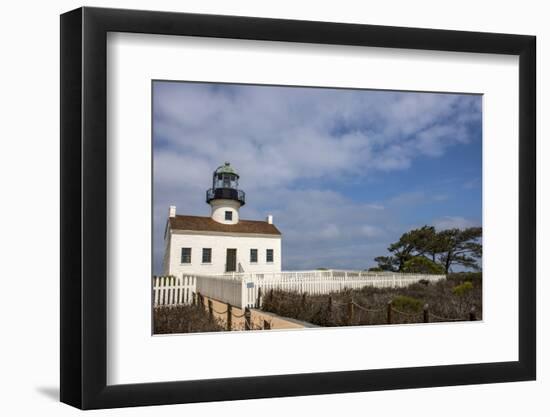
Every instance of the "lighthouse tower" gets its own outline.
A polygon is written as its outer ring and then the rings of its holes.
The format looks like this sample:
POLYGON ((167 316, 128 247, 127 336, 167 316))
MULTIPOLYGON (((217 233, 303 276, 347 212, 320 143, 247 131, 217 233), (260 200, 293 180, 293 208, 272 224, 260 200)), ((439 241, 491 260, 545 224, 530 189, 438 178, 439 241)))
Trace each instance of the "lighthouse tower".
POLYGON ((206 201, 211 207, 210 216, 204 216, 176 214, 176 207, 171 205, 164 236, 165 240, 164 274, 184 278, 194 274, 252 273, 260 273, 281 272, 282 256, 281 248, 282 234, 273 223, 273 216, 269 214, 265 220, 248 220, 240 217, 239 210, 245 203, 245 193, 239 189, 239 175, 228 161, 213 172, 212 187, 206 191, 206 201))
POLYGON ((211 207, 211 218, 218 223, 230 225, 234 225, 239 223, 239 208, 245 204, 245 195, 244 191, 238 189, 239 176, 235 169, 231 166, 229 162, 226 162, 213 172, 212 187, 206 191, 206 201, 211 207))

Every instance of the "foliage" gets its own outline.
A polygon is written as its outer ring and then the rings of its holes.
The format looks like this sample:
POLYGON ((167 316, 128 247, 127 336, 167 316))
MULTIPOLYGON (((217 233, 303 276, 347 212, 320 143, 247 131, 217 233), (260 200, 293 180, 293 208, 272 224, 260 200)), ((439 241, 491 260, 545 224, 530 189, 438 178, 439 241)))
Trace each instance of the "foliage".
POLYGON ((470 309, 475 306, 477 320, 482 320, 482 280, 481 273, 464 273, 449 274, 447 278, 436 282, 419 282, 403 288, 378 288, 369 286, 361 289, 336 292, 329 295, 306 295, 305 300, 302 294, 278 290, 270 291, 263 300, 262 309, 273 313, 322 326, 373 325, 387 324, 387 307, 390 300, 395 308, 408 314, 405 315, 394 312, 391 323, 418 323, 423 321, 422 309, 425 303, 429 305, 430 321, 447 321, 444 319, 468 320, 470 309), (465 283, 471 284, 473 288, 458 298, 453 292, 454 288, 465 283), (347 314, 350 301, 360 306, 354 309, 354 318, 352 324, 348 320, 347 314))
POLYGON ((153 334, 183 333, 206 332, 215 332, 225 330, 223 324, 214 318, 210 318, 209 314, 202 308, 198 306, 192 306, 187 305, 171 307, 171 306, 153 308, 153 334))
POLYGON ((380 256, 373 259, 378 263, 377 269, 380 271, 389 271, 394 272, 398 270, 399 264, 397 258, 396 258, 392 256, 380 256))
POLYGON ((458 296, 463 296, 467 293, 473 290, 474 287, 471 281, 466 281, 461 284, 454 287, 453 286, 452 293, 458 296))
POLYGON ((392 301, 392 305, 397 309, 401 310, 418 312, 423 309, 423 304, 421 300, 409 296, 403 295, 397 295, 392 301))
POLYGON ((482 276, 482 272, 459 272, 457 273, 453 273, 447 274, 447 280, 452 281, 458 284, 467 281, 474 283, 474 285, 479 282, 481 286, 482 276))
POLYGON ((426 225, 418 229, 414 229, 403 234, 398 241, 388 246, 389 256, 379 256, 374 259, 377 263, 377 267, 384 271, 403 272, 413 264, 422 263, 423 267, 428 267, 427 260, 442 267, 443 273, 449 273, 453 265, 457 265, 467 268, 478 270, 480 266, 478 262, 482 255, 482 246, 481 242, 482 232, 482 227, 474 227, 463 229, 451 229, 436 231, 434 227, 426 225))
POLYGON ((423 256, 431 254, 437 234, 434 227, 428 226, 424 226, 419 229, 415 229, 405 233, 400 237, 399 241, 392 244, 388 247, 388 251, 392 253, 392 256, 396 261, 398 271, 403 271, 405 263, 415 257, 423 256))
POLYGON ((441 274, 445 273, 444 268, 440 265, 429 259, 421 256, 417 256, 410 259, 404 263, 403 270, 402 272, 410 273, 433 274, 441 274))
POLYGON ((473 227, 462 230, 458 229, 442 230, 438 235, 438 260, 444 267, 446 272, 448 272, 452 264, 458 264, 468 268, 479 269, 478 260, 482 255, 482 245, 480 242, 482 235, 482 229, 479 227, 473 227))

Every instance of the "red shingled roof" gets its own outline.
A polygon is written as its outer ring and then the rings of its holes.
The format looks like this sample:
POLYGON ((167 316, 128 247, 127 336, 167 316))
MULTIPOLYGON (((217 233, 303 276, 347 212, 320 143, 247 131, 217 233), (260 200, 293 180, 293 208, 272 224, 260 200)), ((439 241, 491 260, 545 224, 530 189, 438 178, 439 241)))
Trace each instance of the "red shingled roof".
POLYGON ((234 225, 222 224, 215 221, 209 217, 181 215, 177 215, 169 219, 171 229, 176 230, 201 231, 236 233, 264 234, 275 235, 281 235, 281 232, 272 224, 270 224, 265 221, 244 220, 240 219, 238 223, 234 225))

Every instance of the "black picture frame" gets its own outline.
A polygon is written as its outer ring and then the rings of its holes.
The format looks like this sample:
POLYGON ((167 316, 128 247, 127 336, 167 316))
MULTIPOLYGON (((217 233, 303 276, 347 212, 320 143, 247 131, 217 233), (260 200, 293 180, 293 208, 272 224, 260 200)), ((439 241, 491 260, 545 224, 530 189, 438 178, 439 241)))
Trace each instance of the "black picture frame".
POLYGON ((61 401, 79 408, 88 409, 276 397, 533 380, 536 376, 536 133, 536 38, 531 36, 334 23, 228 16, 94 8, 85 7, 63 14, 61 18, 61 355, 61 401), (106 41, 108 32, 121 32, 329 44, 515 55, 519 57, 519 319, 519 361, 506 362, 264 376, 107 386, 107 315, 106 306, 107 180, 106 41))

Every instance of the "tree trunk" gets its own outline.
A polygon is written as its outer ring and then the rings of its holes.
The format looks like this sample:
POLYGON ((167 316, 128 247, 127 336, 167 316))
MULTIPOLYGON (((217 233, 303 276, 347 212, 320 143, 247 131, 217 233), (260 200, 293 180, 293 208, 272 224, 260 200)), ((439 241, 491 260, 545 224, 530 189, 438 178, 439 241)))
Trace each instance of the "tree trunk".
POLYGON ((445 264, 445 274, 448 274, 449 272, 450 267, 452 262, 452 255, 453 255, 451 251, 449 252, 448 252, 446 257, 445 264))

